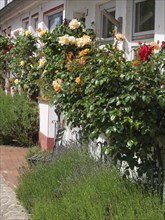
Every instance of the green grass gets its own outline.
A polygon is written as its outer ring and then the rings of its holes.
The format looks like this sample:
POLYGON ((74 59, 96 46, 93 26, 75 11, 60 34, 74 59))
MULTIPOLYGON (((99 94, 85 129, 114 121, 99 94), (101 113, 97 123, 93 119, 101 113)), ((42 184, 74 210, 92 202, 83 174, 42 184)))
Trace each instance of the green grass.
POLYGON ((160 198, 146 191, 141 187, 127 180, 123 180, 118 173, 108 165, 99 166, 89 157, 85 150, 84 151, 72 149, 62 153, 59 156, 54 162, 47 164, 41 164, 36 167, 23 176, 20 184, 17 190, 17 196, 24 205, 32 214, 32 220, 163 220, 160 202, 160 198))

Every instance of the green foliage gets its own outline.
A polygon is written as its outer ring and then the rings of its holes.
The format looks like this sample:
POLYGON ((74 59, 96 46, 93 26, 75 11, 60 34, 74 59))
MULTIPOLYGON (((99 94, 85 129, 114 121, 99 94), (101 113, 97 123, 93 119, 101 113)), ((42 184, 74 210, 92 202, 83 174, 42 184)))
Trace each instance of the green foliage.
POLYGON ((38 126, 38 108, 37 104, 33 102, 28 100, 26 96, 23 94, 20 95, 16 94, 12 97, 11 96, 7 96, 4 91, 0 90, 0 122, 1 120, 0 127, 0 140, 1 144, 15 144, 21 146, 30 146, 35 144, 37 140, 38 126))
POLYGON ((92 220, 109 219, 113 220, 142 219, 149 220, 162 219, 162 213, 159 198, 149 192, 141 187, 127 180, 123 180, 119 174, 107 165, 98 166, 88 155, 83 149, 72 149, 62 152, 56 160, 48 164, 41 164, 36 167, 23 176, 20 184, 17 190, 17 195, 26 208, 32 213, 32 220, 48 220, 57 219, 59 220, 64 219, 68 220, 77 219, 83 220, 87 219, 92 220))

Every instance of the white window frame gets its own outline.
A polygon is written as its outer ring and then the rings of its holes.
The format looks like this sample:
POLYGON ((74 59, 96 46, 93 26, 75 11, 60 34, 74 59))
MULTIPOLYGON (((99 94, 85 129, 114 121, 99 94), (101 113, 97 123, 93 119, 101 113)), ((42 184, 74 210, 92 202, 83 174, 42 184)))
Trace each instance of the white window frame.
POLYGON ((147 0, 133 0, 133 10, 132 8, 133 14, 133 31, 132 36, 133 40, 137 40, 144 39, 154 38, 154 30, 146 31, 139 32, 135 32, 136 18, 136 4, 141 2, 145 2, 147 0))
POLYGON ((112 41, 113 39, 113 37, 103 38, 103 11, 105 8, 108 12, 115 11, 115 15, 116 13, 116 0, 111 0, 113 1, 109 2, 103 4, 99 6, 100 16, 101 20, 100 18, 100 37, 104 39, 103 41, 106 42, 112 41))

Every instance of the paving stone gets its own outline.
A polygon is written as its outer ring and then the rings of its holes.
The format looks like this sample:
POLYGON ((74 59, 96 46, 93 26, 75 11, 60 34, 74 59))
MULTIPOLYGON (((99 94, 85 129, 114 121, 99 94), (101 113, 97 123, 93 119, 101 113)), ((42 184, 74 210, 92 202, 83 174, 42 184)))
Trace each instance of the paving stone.
POLYGON ((0 176, 0 220, 29 220, 30 218, 25 209, 21 206, 16 197, 16 195, 14 191, 10 188, 1 175, 0 176))

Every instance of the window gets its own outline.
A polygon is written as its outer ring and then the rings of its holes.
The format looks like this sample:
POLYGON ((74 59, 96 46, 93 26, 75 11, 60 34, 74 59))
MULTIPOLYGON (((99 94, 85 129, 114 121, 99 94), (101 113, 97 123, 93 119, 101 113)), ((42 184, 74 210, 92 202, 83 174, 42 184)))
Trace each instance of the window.
POLYGON ((24 18, 22 21, 22 26, 24 30, 28 30, 29 24, 29 18, 24 18))
POLYGON ((133 12, 134 16, 133 33, 133 38, 136 39, 148 38, 152 38, 154 34, 155 13, 155 0, 134 0, 133 12))
POLYGON ((101 18, 101 25, 100 23, 101 27, 100 29, 101 31, 101 37, 106 39, 111 40, 112 33, 115 27, 115 25, 110 21, 108 19, 103 13, 104 9, 105 10, 114 17, 115 17, 115 9, 116 3, 115 1, 111 1, 111 2, 104 4, 100 6, 101 18))
POLYGON ((48 16, 48 31, 51 32, 55 29, 56 26, 62 24, 62 19, 63 21, 62 16, 62 12, 60 12, 55 14, 54 14, 50 16, 48 16))
POLYGON ((35 32, 37 31, 38 27, 38 18, 37 16, 34 20, 33 24, 33 28, 35 32))
MULTIPOLYGON (((113 31, 115 26, 114 27, 114 23, 113 25, 103 14, 103 25, 102 23, 103 27, 102 32, 102 37, 105 38, 109 38, 111 35, 113 31)), ((110 12, 108 13, 115 17, 115 10, 113 9, 111 11, 107 11, 110 12)))
POLYGON ((44 12, 43 16, 44 14, 44 26, 49 30, 47 31, 52 32, 55 28, 58 25, 62 24, 63 20, 63 16, 64 4, 62 4, 56 7, 52 8, 49 10, 45 12, 44 12))
POLYGON ((31 19, 31 23, 32 27, 34 33, 37 32, 38 26, 38 13, 37 13, 33 15, 32 15, 31 19))

